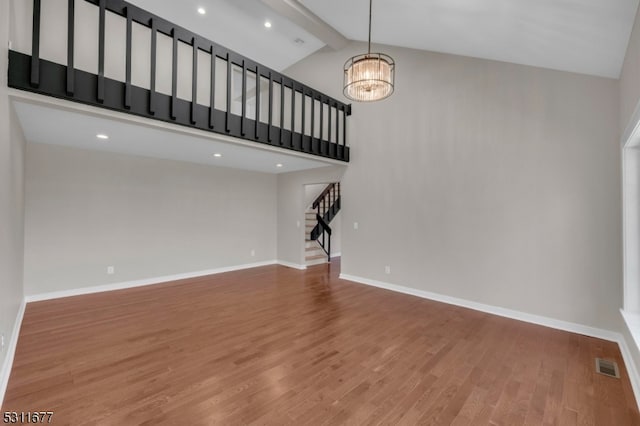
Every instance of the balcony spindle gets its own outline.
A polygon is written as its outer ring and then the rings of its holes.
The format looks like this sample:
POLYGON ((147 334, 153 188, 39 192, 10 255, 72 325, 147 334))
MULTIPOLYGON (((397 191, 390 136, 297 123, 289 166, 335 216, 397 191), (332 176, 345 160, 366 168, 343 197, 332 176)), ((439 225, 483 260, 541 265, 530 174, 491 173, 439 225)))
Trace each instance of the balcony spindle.
POLYGON ((75 72, 74 67, 74 51, 75 17, 75 0, 68 0, 68 6, 67 47, 67 59, 66 82, 66 91, 67 95, 72 96, 74 95, 74 88, 75 84, 74 79, 75 72))
POLYGON ((173 52, 172 59, 172 93, 171 97, 170 118, 175 121, 177 117, 177 91, 178 57, 178 38, 177 31, 174 27, 171 31, 172 39, 172 48, 173 52))
POLYGON ((191 124, 195 124, 196 122, 197 93, 198 93, 197 85, 198 77, 198 48, 197 43, 195 38, 192 38, 193 55, 192 60, 192 88, 191 111, 191 116, 190 118, 191 124))
POLYGON ((125 93, 124 105, 126 109, 131 109, 131 85, 132 63, 132 12, 130 7, 126 7, 126 12, 125 10, 127 20, 126 25, 126 50, 125 93))
POLYGON ((210 53, 211 55, 211 70, 210 93, 209 121, 208 125, 210 129, 215 129, 215 95, 216 73, 216 56, 215 49, 214 45, 211 45, 210 53))
POLYGON ((243 59, 242 64, 242 88, 241 103, 242 101, 241 110, 241 135, 244 136, 246 135, 245 129, 246 111, 247 98, 246 95, 246 73, 247 73, 245 61, 243 59))
POLYGON ((156 91, 156 77, 157 55, 157 20, 152 18, 151 21, 151 44, 150 48, 151 50, 150 79, 149 107, 149 112, 151 115, 155 115, 156 91))
POLYGON ((284 85, 284 80, 282 77, 280 80, 281 91, 280 98, 280 138, 279 142, 282 146, 284 142, 283 138, 284 128, 284 92, 285 94, 284 85))
POLYGON ((260 70, 257 65, 255 70, 256 76, 256 90, 255 97, 256 101, 255 102, 256 106, 255 111, 255 127, 254 131, 255 139, 260 139, 259 134, 260 109, 260 97, 261 77, 260 70))
POLYGON ((106 0, 99 0, 99 29, 98 70, 97 101, 104 104, 105 94, 105 80, 104 76, 105 56, 105 26, 106 4, 106 0))
POLYGON ((268 142, 272 142, 272 138, 271 134, 272 132, 273 118, 273 87, 274 83, 272 73, 270 70, 269 75, 269 95, 268 118, 268 142))

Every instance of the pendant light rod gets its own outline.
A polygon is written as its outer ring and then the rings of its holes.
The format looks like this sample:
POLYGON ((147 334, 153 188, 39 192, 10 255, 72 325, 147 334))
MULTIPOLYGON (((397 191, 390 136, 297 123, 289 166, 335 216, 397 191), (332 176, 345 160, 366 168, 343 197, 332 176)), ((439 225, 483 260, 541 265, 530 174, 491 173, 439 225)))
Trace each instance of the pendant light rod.
POLYGON ((372 17, 372 0, 370 0, 370 6, 369 21, 369 25, 368 44, 368 53, 370 56, 371 50, 371 37, 372 17))
POLYGON ((371 53, 371 46, 372 24, 372 6, 373 0, 369 0, 369 8, 368 49, 367 53, 354 56, 346 61, 344 67, 343 94, 349 99, 359 102, 368 102, 377 101, 388 97, 394 92, 395 70, 395 62, 390 56, 382 53, 371 53))

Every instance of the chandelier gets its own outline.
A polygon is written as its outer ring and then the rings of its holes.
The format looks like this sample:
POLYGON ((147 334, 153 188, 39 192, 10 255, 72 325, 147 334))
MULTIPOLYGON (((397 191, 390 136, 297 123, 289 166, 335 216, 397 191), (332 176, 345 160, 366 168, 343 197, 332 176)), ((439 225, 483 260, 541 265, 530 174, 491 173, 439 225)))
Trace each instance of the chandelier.
POLYGON ((355 56, 346 61, 344 68, 344 87, 343 92, 346 97, 354 101, 365 102, 375 101, 384 99, 390 96, 394 92, 395 70, 395 62, 390 56, 380 53, 371 53, 371 30, 372 8, 372 0, 370 0, 369 23, 368 53, 355 56))

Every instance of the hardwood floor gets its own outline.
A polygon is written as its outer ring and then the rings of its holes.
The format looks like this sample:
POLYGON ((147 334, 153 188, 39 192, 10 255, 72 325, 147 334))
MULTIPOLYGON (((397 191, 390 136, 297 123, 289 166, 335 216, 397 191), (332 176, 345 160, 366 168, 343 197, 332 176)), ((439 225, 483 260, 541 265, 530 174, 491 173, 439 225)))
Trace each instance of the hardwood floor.
POLYGON ((146 425, 168 424, 181 425, 239 424, 290 425, 380 424, 531 425, 640 425, 640 417, 617 344, 369 287, 338 279, 339 262, 299 271, 276 265, 147 287, 28 304, 11 377, 2 411, 54 410, 53 424, 146 425), (622 379, 610 378, 594 373, 595 356, 613 359, 620 364, 622 379))

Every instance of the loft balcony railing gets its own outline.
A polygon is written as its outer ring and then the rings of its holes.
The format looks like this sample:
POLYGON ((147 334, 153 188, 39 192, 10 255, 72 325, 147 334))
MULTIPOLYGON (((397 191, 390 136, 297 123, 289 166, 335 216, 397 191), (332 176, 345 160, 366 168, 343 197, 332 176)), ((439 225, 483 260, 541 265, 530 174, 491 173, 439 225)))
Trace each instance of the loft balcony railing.
POLYGON ((14 22, 17 31, 32 33, 18 35, 9 54, 9 86, 14 88, 240 138, 268 145, 347 162, 349 158, 346 126, 351 110, 350 106, 217 44, 122 0, 26 0, 13 2, 23 22, 14 22))

